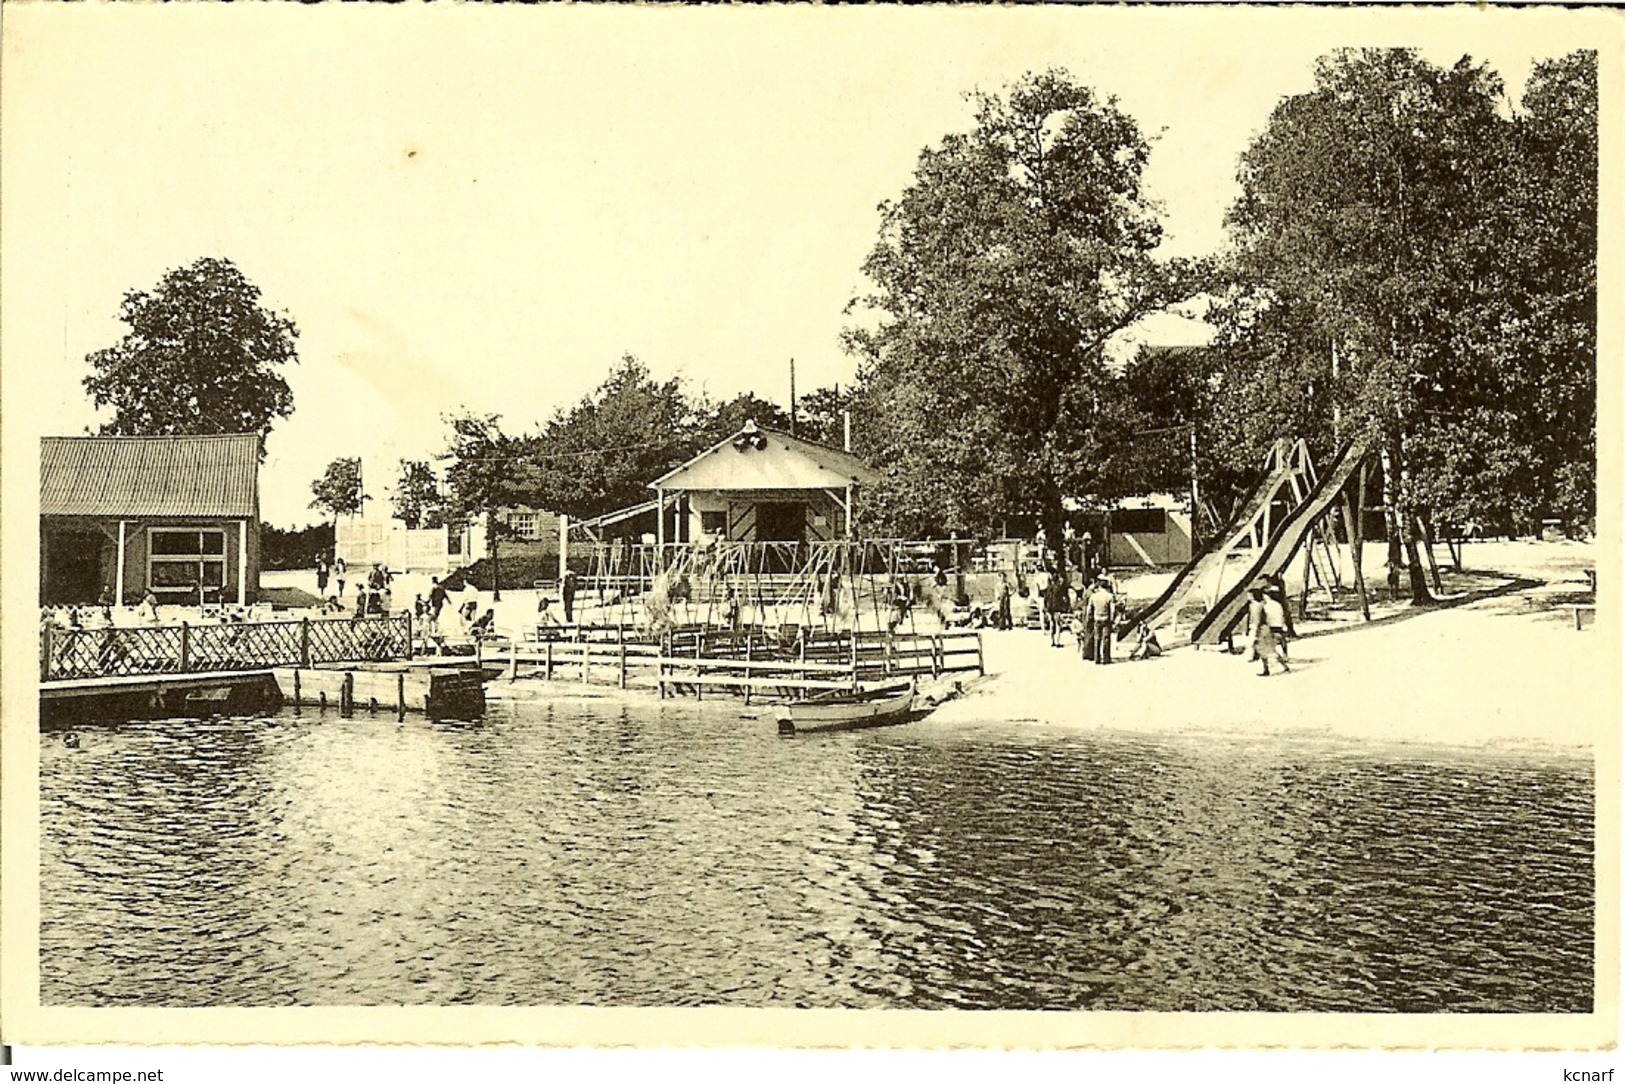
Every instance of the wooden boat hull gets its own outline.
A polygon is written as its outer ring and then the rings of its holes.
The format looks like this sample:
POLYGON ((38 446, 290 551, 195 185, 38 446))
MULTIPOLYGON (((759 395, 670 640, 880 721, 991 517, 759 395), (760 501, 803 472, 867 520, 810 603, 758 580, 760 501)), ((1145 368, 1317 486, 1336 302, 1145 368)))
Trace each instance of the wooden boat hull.
POLYGON ((883 726, 909 721, 919 715, 913 711, 915 695, 912 685, 891 689, 877 690, 859 694, 842 694, 789 702, 778 706, 775 713, 780 734, 789 734, 858 729, 883 726))

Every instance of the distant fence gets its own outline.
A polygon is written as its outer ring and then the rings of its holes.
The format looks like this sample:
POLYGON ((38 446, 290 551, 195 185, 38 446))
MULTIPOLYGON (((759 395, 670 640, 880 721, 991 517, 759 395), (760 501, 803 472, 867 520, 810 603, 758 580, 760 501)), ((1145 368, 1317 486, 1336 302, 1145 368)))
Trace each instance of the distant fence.
POLYGON ((81 678, 254 669, 275 666, 309 667, 315 664, 356 661, 385 661, 411 656, 412 622, 409 615, 394 617, 140 627, 80 629, 42 628, 40 672, 41 681, 81 678))

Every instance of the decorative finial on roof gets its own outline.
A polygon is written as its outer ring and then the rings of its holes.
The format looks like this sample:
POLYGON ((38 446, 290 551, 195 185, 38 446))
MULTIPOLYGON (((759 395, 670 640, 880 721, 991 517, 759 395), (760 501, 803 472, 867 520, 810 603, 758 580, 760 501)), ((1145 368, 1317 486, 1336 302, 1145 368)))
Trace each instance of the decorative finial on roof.
POLYGON ((761 433, 753 419, 747 419, 740 432, 733 441, 734 448, 743 451, 747 446, 760 450, 765 449, 767 445, 766 439, 761 433))

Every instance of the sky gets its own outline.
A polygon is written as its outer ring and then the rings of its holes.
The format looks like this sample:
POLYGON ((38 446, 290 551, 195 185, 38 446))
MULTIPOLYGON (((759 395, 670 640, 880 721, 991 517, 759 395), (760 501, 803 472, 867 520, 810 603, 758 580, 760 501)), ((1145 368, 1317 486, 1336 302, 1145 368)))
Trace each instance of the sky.
MULTIPOLYGON (((1155 141, 1145 182, 1165 208, 1165 255, 1197 255, 1218 249, 1239 155, 1282 97, 1310 89, 1314 58, 1344 45, 1415 45, 1440 64, 1467 54, 1491 62, 1516 98, 1534 61, 1598 42, 1598 13, 1542 12, 990 8, 926 9, 261 6, 7 5, 0 82, 0 331, 5 420, 12 437, 80 433, 101 421, 82 389, 87 353, 118 342, 120 297, 203 255, 229 257, 298 326, 300 363, 287 372, 296 410, 273 428, 261 477, 263 518, 282 527, 318 521, 309 486, 333 457, 363 455, 375 498, 398 456, 427 457, 445 448, 444 414, 465 409, 501 415, 506 429, 526 431, 592 390, 625 352, 715 398, 748 391, 785 403, 793 357, 800 391, 853 379, 854 361, 838 345, 879 221, 877 205, 903 192, 920 149, 970 125, 969 90, 997 90, 1026 72, 1058 65, 1120 103, 1155 141)), ((1201 329, 1171 318, 1144 330, 1151 342, 1196 342, 1201 329)))

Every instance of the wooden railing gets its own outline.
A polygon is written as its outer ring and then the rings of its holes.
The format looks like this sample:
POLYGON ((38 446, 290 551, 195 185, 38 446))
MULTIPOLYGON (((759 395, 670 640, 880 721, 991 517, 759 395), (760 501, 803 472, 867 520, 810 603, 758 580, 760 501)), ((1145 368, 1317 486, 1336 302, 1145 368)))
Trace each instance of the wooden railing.
POLYGON ((520 664, 527 666, 527 675, 551 680, 610 681, 625 689, 634 685, 656 688, 661 695, 689 693, 702 697, 707 688, 750 697, 765 691, 791 693, 857 688, 865 683, 910 676, 938 676, 947 673, 985 670, 980 633, 973 631, 946 631, 938 633, 819 633, 806 638, 753 626, 737 630, 695 627, 673 629, 654 641, 620 627, 612 637, 600 628, 593 637, 576 628, 577 638, 565 638, 556 626, 546 630, 551 636, 488 653, 487 661, 508 663, 511 677, 518 677, 520 664))
POLYGON ((323 663, 392 660, 412 656, 412 621, 409 615, 391 617, 208 624, 145 627, 64 628, 45 626, 41 632, 40 677, 42 681, 164 673, 181 673, 255 669, 274 666, 309 667, 323 663))

